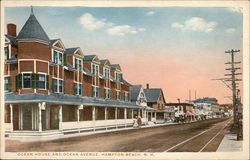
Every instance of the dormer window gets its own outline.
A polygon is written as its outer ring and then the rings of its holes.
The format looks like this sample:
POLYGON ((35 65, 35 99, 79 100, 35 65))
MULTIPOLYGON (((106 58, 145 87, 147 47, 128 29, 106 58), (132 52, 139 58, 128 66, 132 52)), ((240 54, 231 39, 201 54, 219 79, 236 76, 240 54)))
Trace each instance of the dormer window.
POLYGON ((115 72, 115 79, 120 82, 121 82, 122 78, 122 74, 119 72, 115 72))
POLYGON ((109 79, 110 75, 110 69, 105 67, 104 68, 104 72, 103 70, 104 74, 104 77, 108 79, 109 79))
POLYGON ((75 69, 80 70, 82 70, 82 60, 80 58, 76 58, 76 56, 74 60, 75 60, 74 66, 75 64, 74 68, 75 66, 75 69))
POLYGON ((53 62, 56 64, 62 65, 63 63, 63 53, 59 51, 55 50, 53 52, 53 62))
POLYGON ((92 74, 96 75, 97 77, 99 74, 99 65, 92 63, 91 68, 92 74))

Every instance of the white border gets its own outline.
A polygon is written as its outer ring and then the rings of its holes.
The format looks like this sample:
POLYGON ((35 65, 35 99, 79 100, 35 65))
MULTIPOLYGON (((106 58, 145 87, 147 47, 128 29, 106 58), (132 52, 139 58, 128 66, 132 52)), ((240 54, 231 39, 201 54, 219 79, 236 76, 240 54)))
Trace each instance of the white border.
MULTIPOLYGON (((243 7, 243 14, 244 12, 243 23, 244 28, 243 31, 243 60, 243 77, 244 81, 243 86, 243 91, 244 115, 243 123, 248 125, 244 125, 243 134, 244 135, 243 152, 234 152, 233 154, 229 152, 225 153, 210 152, 206 153, 154 153, 155 157, 150 157, 150 159, 190 159, 242 159, 249 159, 249 44, 249 12, 250 10, 249 5, 249 1, 245 0, 246 1, 112 1, 114 0, 106 1, 62 1, 42 1, 16 1, 8 0, 10 1, 3 0, 5 1, 1 1, 1 13, 2 17, 4 17, 4 7, 11 6, 31 6, 29 5, 38 6, 78 6, 101 7, 133 7, 137 6, 144 7, 169 7, 173 6, 198 7, 243 7)), ((3 79, 1 78, 1 85, 0 87, 1 91, 0 98, 1 106, 4 106, 3 79)), ((4 158, 14 158, 12 153, 4 153, 4 147, 1 147, 1 156, 4 156, 4 158)), ((86 156, 85 159, 91 158, 92 159, 111 159, 111 157, 92 157, 86 156)), ((4 35, 4 18, 1 19, 1 35, 4 35)), ((37 159, 46 158, 48 157, 19 157, 17 158, 37 159)), ((3 57, 1 57, 1 70, 0 72, 2 77, 3 73, 3 63, 4 65, 3 57)), ((4 41, 4 36, 1 36, 1 51, 3 51, 4 41)), ((3 134, 3 130, 1 129, 1 146, 4 146, 3 134)), ((83 157, 72 156, 63 158, 70 158, 74 159, 83 158, 83 157)), ((3 114, 3 110, 1 110, 1 122, 4 122, 3 114)), ((130 157, 126 157, 126 159, 138 159, 138 157, 130 157)), ((116 158, 124 159, 124 157, 118 156, 116 158)), ((139 157, 141 159, 146 159, 146 157, 139 157)), ((56 157, 55 155, 54 159, 64 157, 56 157)), ((0 124, 3 129, 3 123, 0 124)))

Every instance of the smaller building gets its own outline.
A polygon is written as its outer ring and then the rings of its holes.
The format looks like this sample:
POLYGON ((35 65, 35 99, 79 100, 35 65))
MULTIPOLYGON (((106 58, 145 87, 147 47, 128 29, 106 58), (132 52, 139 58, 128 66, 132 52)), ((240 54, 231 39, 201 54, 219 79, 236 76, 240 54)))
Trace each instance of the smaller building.
POLYGON ((165 112, 166 114, 165 105, 166 103, 163 92, 161 88, 149 88, 149 84, 147 84, 147 88, 145 89, 144 90, 146 97, 147 101, 147 105, 152 108, 156 110, 152 113, 148 112, 148 114, 152 114, 152 117, 155 117, 156 124, 157 123, 165 122, 165 112))
POLYGON ((144 107, 145 111, 143 119, 145 122, 146 123, 153 121, 154 123, 156 116, 155 118, 156 114, 155 111, 157 110, 148 106, 147 105, 147 99, 143 88, 142 85, 132 85, 131 88, 131 93, 130 91, 131 98, 131 102, 136 104, 137 105, 144 107))
POLYGON ((185 122, 185 121, 187 122, 195 120, 195 115, 193 109, 194 105, 189 103, 166 103, 166 107, 174 107, 175 109, 175 121, 178 122, 185 122))

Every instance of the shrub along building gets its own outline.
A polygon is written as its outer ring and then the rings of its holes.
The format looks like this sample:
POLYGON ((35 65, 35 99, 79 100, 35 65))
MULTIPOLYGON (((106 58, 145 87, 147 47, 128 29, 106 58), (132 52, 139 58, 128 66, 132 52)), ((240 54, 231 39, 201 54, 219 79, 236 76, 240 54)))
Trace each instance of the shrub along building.
MULTIPOLYGON (((145 108, 130 102, 130 84, 123 79, 121 67, 117 64, 112 64, 107 60, 99 60, 98 56, 94 55, 84 55, 82 51, 79 47, 71 48, 66 48, 61 39, 50 39, 31 10, 30 16, 17 36, 16 35, 16 25, 12 24, 7 24, 7 35, 5 35, 5 65, 4 69, 5 95, 5 121, 6 135, 10 137, 34 136, 39 137, 51 135, 57 136, 72 133, 79 133, 89 131, 103 130, 131 126, 133 122, 134 117, 142 114, 145 108)), ((145 117, 141 118, 145 123, 145 117)))

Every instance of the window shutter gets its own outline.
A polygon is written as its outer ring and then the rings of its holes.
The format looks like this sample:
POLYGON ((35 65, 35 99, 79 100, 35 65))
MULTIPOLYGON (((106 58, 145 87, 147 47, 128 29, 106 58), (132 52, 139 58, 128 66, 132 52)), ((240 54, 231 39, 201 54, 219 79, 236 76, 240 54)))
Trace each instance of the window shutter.
POLYGON ((84 95, 84 85, 82 85, 82 95, 84 95))
POLYGON ((35 88, 38 88, 39 80, 39 74, 35 74, 35 85, 36 83, 35 88))
POLYGON ((64 66, 65 65, 67 65, 67 56, 64 52, 63 57, 64 66))
POLYGON ((16 89, 18 89, 22 88, 22 74, 18 74, 16 77, 16 89))
POLYGON ((104 87, 104 89, 103 92, 104 90, 103 94, 103 98, 106 99, 106 89, 104 87))
POLYGON ((8 90, 10 93, 12 89, 11 86, 12 86, 11 83, 11 77, 8 77, 8 90))
POLYGON ((36 74, 32 73, 34 74, 31 74, 32 88, 36 88, 36 74))
POLYGON ((75 83, 73 83, 74 95, 78 94, 77 93, 77 84, 75 83))
POLYGON ((55 92, 55 84, 54 86, 55 82, 55 79, 52 79, 51 88, 52 92, 55 92))
POLYGON ((47 75, 46 78, 46 88, 44 89, 49 89, 49 75, 47 75))
POLYGON ((62 86, 63 84, 62 89, 62 93, 64 93, 65 89, 65 81, 63 80, 62 86))

